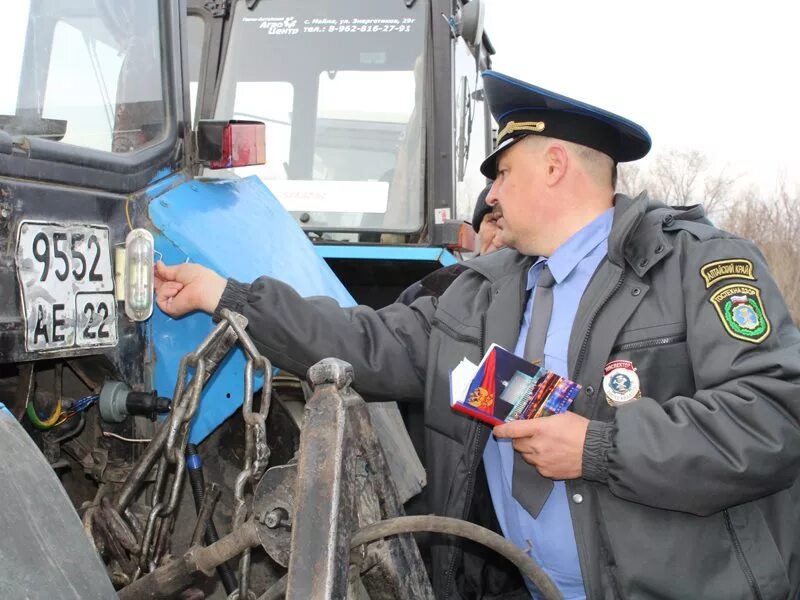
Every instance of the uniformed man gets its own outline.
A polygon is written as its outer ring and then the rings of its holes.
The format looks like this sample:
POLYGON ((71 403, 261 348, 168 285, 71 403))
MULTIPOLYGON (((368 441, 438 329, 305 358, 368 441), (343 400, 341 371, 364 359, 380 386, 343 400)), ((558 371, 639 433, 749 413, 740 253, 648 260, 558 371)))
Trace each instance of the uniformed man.
MULTIPOLYGON (((482 172, 495 181, 487 200, 500 211, 504 242, 512 247, 465 263, 470 266, 437 301, 422 297, 409 306, 395 304, 376 312, 364 307, 342 309, 326 298, 302 299, 286 285, 265 277, 244 285, 195 265, 158 266, 158 305, 174 317, 196 308, 210 312, 226 307, 243 313, 261 350, 277 365, 300 374, 323 357, 338 356, 354 365, 356 387, 369 397, 426 398, 429 499, 436 514, 468 519, 499 530, 535 557, 567 598, 796 599, 800 590, 800 485, 800 335, 760 252, 750 243, 712 227, 700 207, 671 208, 643 195, 633 198, 613 193, 616 164, 646 155, 651 139, 642 127, 608 112, 494 72, 486 72, 483 87, 499 129, 497 150, 482 164, 482 172), (499 344, 578 382, 583 387, 568 413, 490 428, 449 409, 448 374, 465 357, 477 363, 491 342, 499 344)), ((433 549, 432 574, 437 598, 512 598, 538 594, 509 564, 484 549, 447 539, 433 549)))

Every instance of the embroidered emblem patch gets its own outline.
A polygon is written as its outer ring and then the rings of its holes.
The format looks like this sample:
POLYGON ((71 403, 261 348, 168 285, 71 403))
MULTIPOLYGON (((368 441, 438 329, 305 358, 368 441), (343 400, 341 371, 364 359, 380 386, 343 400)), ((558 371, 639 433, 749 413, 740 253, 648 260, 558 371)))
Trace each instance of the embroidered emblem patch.
POLYGON ((726 259, 705 264, 700 269, 700 273, 704 280, 707 289, 720 280, 735 278, 755 281, 756 279, 753 273, 753 265, 751 261, 746 259, 726 259))
POLYGON ((763 305, 758 288, 744 284, 732 284, 723 287, 712 294, 709 300, 716 310, 728 334, 737 339, 754 343, 760 343, 770 334, 771 326, 763 305))

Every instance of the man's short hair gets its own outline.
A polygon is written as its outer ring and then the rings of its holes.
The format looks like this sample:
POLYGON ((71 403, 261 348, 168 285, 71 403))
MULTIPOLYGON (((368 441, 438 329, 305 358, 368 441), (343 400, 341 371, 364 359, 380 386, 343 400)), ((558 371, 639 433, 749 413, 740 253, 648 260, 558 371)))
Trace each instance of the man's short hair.
POLYGON ((611 185, 612 189, 616 187, 616 164, 611 157, 599 151, 577 143, 544 136, 538 136, 528 135, 522 142, 530 147, 539 150, 543 149, 546 144, 554 142, 560 143, 570 150, 573 155, 577 156, 584 169, 593 180, 601 185, 611 185))

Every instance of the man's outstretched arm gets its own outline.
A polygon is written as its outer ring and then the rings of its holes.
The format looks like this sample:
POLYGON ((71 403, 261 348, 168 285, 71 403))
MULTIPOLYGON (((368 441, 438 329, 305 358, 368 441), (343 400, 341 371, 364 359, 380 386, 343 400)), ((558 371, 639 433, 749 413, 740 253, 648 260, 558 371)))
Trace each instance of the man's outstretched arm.
POLYGON ((362 306, 344 309, 328 297, 301 298, 289 285, 268 277, 259 278, 251 285, 225 279, 213 271, 199 265, 187 264, 168 266, 159 263, 156 268, 156 301, 160 309, 175 319, 196 309, 212 314, 218 309, 229 308, 244 315, 249 320, 248 331, 261 352, 277 366, 302 376, 311 365, 326 357, 338 357, 352 364, 355 372, 355 387, 363 394, 383 399, 409 399, 423 396, 430 322, 434 309, 432 298, 421 298, 410 306, 392 305, 378 311, 362 306))

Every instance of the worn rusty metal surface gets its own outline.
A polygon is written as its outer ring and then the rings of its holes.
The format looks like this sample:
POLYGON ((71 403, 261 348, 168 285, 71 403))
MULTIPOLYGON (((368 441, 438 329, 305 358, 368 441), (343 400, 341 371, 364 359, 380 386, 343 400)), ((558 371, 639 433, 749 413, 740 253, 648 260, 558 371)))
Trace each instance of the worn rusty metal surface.
POLYGON ((119 592, 119 600, 137 600, 163 598, 172 598, 177 593, 191 584, 193 575, 199 572, 210 575, 217 566, 239 555, 246 550, 259 544, 255 523, 249 521, 210 546, 204 547, 192 547, 183 555, 137 580, 119 592))
MULTIPOLYGON (((402 598, 433 599, 433 592, 416 542, 409 533, 369 544, 362 551, 361 581, 371 600, 402 598)), ((402 504, 375 429, 371 425, 364 402, 352 411, 355 439, 359 441, 359 449, 354 463, 358 490, 358 528, 363 527, 382 520, 403 515, 402 504)))
POLYGON ((397 402, 367 402, 367 408, 372 426, 378 437, 400 500, 404 504, 410 499, 418 495, 427 484, 426 473, 415 448, 405 424, 399 408, 397 402))
POLYGON ((354 527, 355 504, 355 485, 354 470, 348 467, 345 457, 349 455, 353 440, 348 429, 347 408, 361 399, 349 389, 353 372, 351 366, 341 361, 326 360, 314 365, 309 371, 309 379, 316 389, 306 406, 304 428, 301 434, 295 507, 291 538, 291 553, 286 598, 296 600, 314 598, 341 598, 346 596, 350 533, 354 527))
MULTIPOLYGON (((286 599, 295 600, 344 598, 353 584, 348 572, 351 563, 350 538, 353 530, 384 518, 402 515, 402 509, 379 442, 372 427, 365 402, 350 388, 353 378, 352 366, 336 359, 326 359, 309 369, 309 379, 316 388, 307 405, 298 463, 286 599)), ((407 535, 377 542, 354 556, 364 587, 371 598, 434 598, 418 549, 412 537, 407 535)))
POLYGON ((260 542, 262 546, 272 559, 283 567, 287 567, 289 562, 291 539, 291 528, 294 510, 296 479, 296 462, 271 468, 267 471, 256 488, 253 499, 253 511, 256 521, 260 523, 258 530, 260 542))

